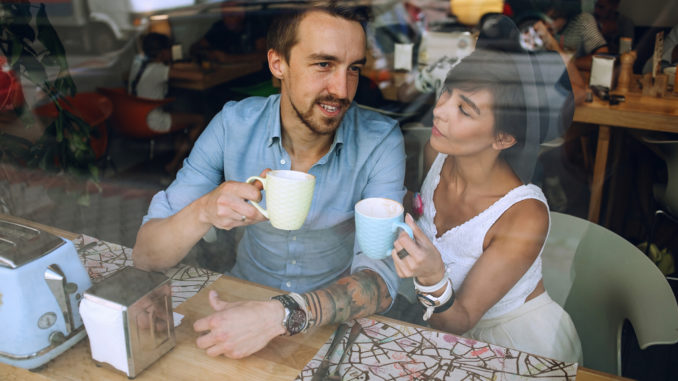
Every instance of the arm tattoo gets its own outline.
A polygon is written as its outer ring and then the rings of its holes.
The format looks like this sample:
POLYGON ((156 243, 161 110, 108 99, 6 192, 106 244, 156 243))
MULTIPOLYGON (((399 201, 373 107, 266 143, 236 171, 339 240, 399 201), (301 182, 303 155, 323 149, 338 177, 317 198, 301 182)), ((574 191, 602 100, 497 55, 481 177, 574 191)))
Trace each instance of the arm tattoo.
POLYGON ((303 294, 309 310, 309 327, 322 325, 330 323, 337 323, 369 315, 386 310, 390 305, 392 300, 385 282, 378 274, 370 270, 363 270, 349 276, 342 278, 326 288, 313 291, 303 294))

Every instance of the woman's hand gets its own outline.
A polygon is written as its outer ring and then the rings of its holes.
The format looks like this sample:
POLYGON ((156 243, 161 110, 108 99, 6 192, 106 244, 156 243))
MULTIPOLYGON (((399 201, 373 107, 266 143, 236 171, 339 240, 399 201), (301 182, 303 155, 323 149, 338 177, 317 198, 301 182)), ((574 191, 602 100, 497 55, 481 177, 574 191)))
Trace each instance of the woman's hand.
POLYGON ((437 249, 424 233, 416 224, 409 212, 405 217, 405 221, 412 229, 415 240, 411 239, 407 233, 402 231, 394 243, 392 255, 398 275, 402 278, 412 277, 416 277, 419 284, 427 286, 438 283, 445 275, 445 267, 440 254, 437 249), (404 248, 408 255, 401 257, 397 254, 404 248))

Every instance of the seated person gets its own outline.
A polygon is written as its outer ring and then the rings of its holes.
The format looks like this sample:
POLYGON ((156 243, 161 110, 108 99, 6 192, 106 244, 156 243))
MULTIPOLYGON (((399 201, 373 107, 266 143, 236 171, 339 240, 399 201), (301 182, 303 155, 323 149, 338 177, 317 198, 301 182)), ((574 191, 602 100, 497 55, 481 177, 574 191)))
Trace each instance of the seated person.
POLYGON ((403 138, 398 123, 377 113, 359 108, 353 101, 361 69, 366 61, 364 19, 350 9, 333 4, 326 6, 314 5, 287 13, 273 23, 267 36, 269 69, 281 83, 281 94, 265 97, 250 97, 238 102, 228 102, 212 120, 199 138, 173 183, 165 190, 155 195, 139 231, 133 251, 134 265, 149 270, 161 270, 176 265, 200 239, 213 229, 244 228, 231 274, 244 279, 285 290, 273 300, 224 302, 212 291, 209 299, 215 312, 194 322, 194 330, 205 333, 196 342, 210 356, 246 357, 264 347, 276 336, 297 334, 311 327, 341 322, 387 310, 395 297, 399 284, 391 259, 372 260, 354 249, 354 205, 363 198, 378 196, 402 201, 405 161, 403 138), (253 185, 244 181, 268 168, 308 172, 316 177, 313 201, 304 225, 297 231, 277 230, 249 201, 261 201, 260 183, 253 185))
POLYGON ((221 19, 215 22, 203 37, 191 46, 190 55, 200 60, 208 60, 214 62, 225 62, 258 60, 265 61, 266 57, 266 23, 259 18, 248 14, 244 6, 233 4, 224 0, 221 4, 221 19))
POLYGON ((549 229, 549 206, 540 188, 532 184, 525 185, 512 169, 509 158, 530 146, 540 143, 532 138, 530 119, 539 119, 539 111, 529 99, 529 87, 521 83, 517 60, 510 53, 477 49, 449 72, 442 94, 433 112, 434 122, 431 138, 426 147, 426 163, 429 168, 422 187, 423 214, 416 223, 409 213, 405 220, 414 232, 414 239, 403 233, 397 237, 392 255, 398 274, 402 278, 413 277, 419 299, 426 308, 424 319, 428 318, 432 327, 466 337, 568 362, 581 361, 582 355, 580 340, 570 317, 545 291, 541 271, 541 254, 549 229))
POLYGON ((567 2, 564 1, 560 2, 552 2, 542 21, 559 46, 561 50, 572 54, 575 67, 580 70, 590 71, 592 62, 593 55, 608 52, 607 42, 598 28, 595 18, 589 13, 580 13, 580 8, 579 3, 575 4, 571 1, 567 2))
POLYGON ((607 43, 609 52, 615 54, 619 54, 619 42, 620 38, 625 37, 633 40, 634 34, 634 24, 632 20, 619 12, 618 7, 621 0, 597 0, 595 4, 594 13, 593 13, 600 30, 607 43))
MULTIPOLYGON (((171 41, 166 35, 155 33, 149 33, 142 37, 143 54, 136 56, 132 64, 128 85, 128 92, 133 95, 144 98, 155 99, 164 99, 167 95, 170 72, 171 50, 171 41)), ((160 133, 167 133, 186 130, 187 136, 177 135, 175 142, 175 154, 171 161, 165 165, 165 171, 171 174, 175 173, 204 126, 202 116, 198 114, 169 112, 157 107, 148 114, 147 121, 149 128, 160 133)))

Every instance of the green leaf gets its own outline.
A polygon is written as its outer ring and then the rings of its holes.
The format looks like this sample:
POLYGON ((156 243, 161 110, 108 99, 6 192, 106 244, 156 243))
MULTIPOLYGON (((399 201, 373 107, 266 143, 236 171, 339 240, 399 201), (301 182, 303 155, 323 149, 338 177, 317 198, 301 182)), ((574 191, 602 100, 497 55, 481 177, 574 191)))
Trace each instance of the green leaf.
POLYGON ((41 3, 38 11, 36 15, 36 22, 38 33, 38 39, 50 53, 51 57, 57 61, 62 70, 67 69, 68 65, 66 59, 66 53, 64 48, 55 29, 54 29, 47 16, 44 3, 41 3))
POLYGON ((23 73, 35 84, 39 86, 44 86, 47 79, 47 75, 44 67, 35 57, 24 52, 19 59, 19 63, 24 69, 23 73))
POLYGON ((75 83, 67 70, 63 70, 59 72, 57 79, 54 82, 54 86, 61 94, 73 96, 77 93, 77 87, 75 83))

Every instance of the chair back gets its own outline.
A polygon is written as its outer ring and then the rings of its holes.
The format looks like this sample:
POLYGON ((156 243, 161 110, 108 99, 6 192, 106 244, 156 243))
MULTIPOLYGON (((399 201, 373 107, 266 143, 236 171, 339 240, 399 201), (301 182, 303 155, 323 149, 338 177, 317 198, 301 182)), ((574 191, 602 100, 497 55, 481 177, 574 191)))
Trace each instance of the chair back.
MULTIPOLYGON (((105 154, 108 144, 108 131, 104 122, 111 116, 113 109, 113 105, 110 99, 104 95, 94 92, 83 92, 75 95, 66 97, 60 103, 63 108, 82 119, 86 123, 92 127, 94 131, 94 136, 89 140, 96 159, 100 158, 105 154)), ((49 118, 56 118, 58 114, 58 110, 53 102, 48 103, 37 107, 32 111, 37 115, 49 118)))
POLYGON ((97 90, 109 98, 113 104, 113 112, 111 116, 111 122, 114 129, 118 132, 125 136, 138 139, 151 139, 165 133, 152 130, 148 125, 147 118, 150 111, 173 101, 173 98, 159 99, 151 99, 139 97, 128 94, 126 88, 98 88, 97 90))
POLYGON ((402 126, 402 131, 404 139, 406 155, 406 177, 405 182, 406 188, 412 191, 419 191, 425 175, 424 170, 424 149, 426 144, 430 139, 432 127, 427 127, 420 123, 409 123, 402 126))
POLYGON ((662 184, 654 187, 654 192, 658 202, 672 215, 678 217, 678 140, 674 139, 655 139, 643 135, 642 139, 645 143, 653 147, 653 151, 657 153, 665 162, 667 167, 667 182, 665 186, 662 184))
POLYGON ((582 343, 583 357, 583 366, 605 372, 621 375, 621 333, 624 320, 629 320, 634 329, 641 349, 658 344, 672 344, 678 342, 678 304, 669 284, 654 263, 632 244, 612 231, 580 218, 556 212, 551 212, 551 227, 542 255, 544 285, 552 299, 562 305, 572 318, 582 343))

